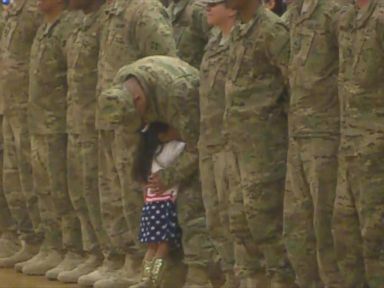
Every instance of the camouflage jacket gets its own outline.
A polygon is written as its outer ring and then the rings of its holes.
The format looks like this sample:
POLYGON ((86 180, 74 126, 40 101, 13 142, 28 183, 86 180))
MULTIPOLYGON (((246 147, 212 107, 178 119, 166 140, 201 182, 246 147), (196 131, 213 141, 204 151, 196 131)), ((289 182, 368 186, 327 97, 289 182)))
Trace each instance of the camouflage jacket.
POLYGON ((339 42, 340 52, 340 71, 339 75, 342 122, 341 132, 342 136, 346 142, 342 143, 343 149, 353 154, 359 151, 359 153, 368 153, 377 149, 382 151, 384 147, 384 141, 382 137, 384 130, 384 122, 383 118, 384 108, 384 83, 383 79, 384 71, 384 4, 379 0, 372 0, 368 6, 360 10, 355 7, 351 6, 343 16, 340 21, 339 42))
POLYGON ((176 44, 178 51, 178 55, 180 58, 196 68, 199 68, 204 52, 204 48, 208 41, 209 37, 209 28, 206 19, 205 6, 200 0, 181 0, 177 2, 171 2, 168 8, 168 11, 171 18, 176 44))
POLYGON ((67 78, 66 41, 76 25, 76 21, 78 14, 64 11, 58 19, 52 23, 43 23, 40 27, 37 33, 31 49, 30 76, 28 112, 28 119, 31 134, 43 134, 66 133, 66 110, 67 78))
POLYGON ((38 11, 35 0, 16 0, 4 14, 4 24, 3 31, 0 42, 0 55, 1 69, 0 82, 1 100, 0 111, 4 111, 5 114, 19 114, 21 109, 26 111, 28 99, 28 88, 29 82, 28 71, 30 56, 30 51, 33 40, 42 19, 41 15, 38 11))
POLYGON ((115 83, 123 83, 129 75, 135 76, 143 87, 149 100, 149 108, 145 118, 150 122, 155 121, 162 121, 169 124, 179 131, 182 141, 186 142, 186 149, 180 157, 168 168, 161 171, 160 174, 164 183, 169 187, 189 180, 192 175, 197 172, 198 162, 197 144, 199 135, 199 97, 198 93, 199 81, 199 75, 198 70, 177 58, 162 56, 152 56, 140 60, 121 69, 116 77, 115 83))
POLYGON ((205 50, 200 70, 200 129, 199 150, 213 151, 222 148, 225 143, 222 133, 223 127, 223 116, 225 108, 225 82, 228 69, 229 46, 229 42, 224 39, 221 33, 219 33, 210 40, 205 50))
POLYGON ((5 17, 4 12, 5 14, 4 10, 3 5, 0 5, 0 34, 1 36, 4 26, 4 21, 5 23, 4 15, 5 17))
MULTIPOLYGON (((5 22, 4 15, 4 10, 3 5, 0 5, 0 38, 1 40, 1 36, 4 26, 4 20, 5 22)), ((0 89, 0 115, 4 114, 3 113, 3 106, 4 106, 3 102, 3 98, 1 88, 0 89)), ((1 64, 1 57, 0 59, 0 71, 3 71, 3 68, 1 64)))
MULTIPOLYGON (((107 9, 106 23, 103 24, 102 38, 99 56, 98 69, 98 81, 97 96, 112 83, 115 75, 122 66, 130 64, 141 58, 152 55, 163 55, 176 56, 176 46, 173 38, 171 25, 166 11, 162 4, 157 0, 115 0, 107 9)), ((101 122, 96 114, 96 125, 98 129, 113 129, 110 125, 101 122)))
POLYGON ((339 135, 339 109, 337 76, 338 72, 338 51, 337 28, 337 21, 339 17, 340 6, 333 1, 312 0, 306 12, 301 13, 303 0, 296 0, 290 7, 292 14, 290 31, 291 53, 289 69, 290 92, 289 119, 289 125, 290 135, 294 137, 299 137, 333 135, 339 135))
POLYGON ((355 1, 356 0, 334 0, 334 2, 335 2, 343 7, 350 6, 350 5, 354 5, 355 1))
POLYGON ((268 140, 279 138, 284 139, 286 126, 285 112, 286 92, 285 78, 289 59, 289 34, 287 28, 277 15, 260 5, 252 20, 245 24, 238 23, 233 30, 230 43, 229 70, 225 87, 226 97, 226 108, 224 119, 225 128, 228 134, 230 143, 234 149, 237 145, 241 150, 245 144, 250 147, 252 142, 257 140, 260 145, 264 142, 268 146, 268 140))
POLYGON ((68 82, 67 105, 67 133, 82 133, 82 134, 95 131, 96 96, 97 76, 97 63, 100 45, 101 24, 105 15, 105 6, 101 6, 97 11, 83 16, 82 22, 74 31, 69 38, 66 45, 68 69, 67 76, 68 82))
MULTIPOLYGON (((298 9, 300 9, 299 11, 300 13, 301 7, 303 0, 298 0, 300 1, 294 1, 288 5, 287 11, 281 16, 282 19, 285 24, 289 27, 290 27, 295 18, 297 14, 298 9)), ((323 0, 318 1, 323 4, 327 4, 331 6, 335 5, 338 6, 342 7, 346 6, 351 5, 353 4, 354 0, 330 0, 332 1, 327 0, 325 1, 323 0), (326 2, 328 3, 323 3, 326 2)))

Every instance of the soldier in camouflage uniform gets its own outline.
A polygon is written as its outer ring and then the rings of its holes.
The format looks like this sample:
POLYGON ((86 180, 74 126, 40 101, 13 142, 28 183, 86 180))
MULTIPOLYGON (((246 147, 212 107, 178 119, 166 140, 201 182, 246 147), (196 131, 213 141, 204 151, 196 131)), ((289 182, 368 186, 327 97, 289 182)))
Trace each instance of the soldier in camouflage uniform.
POLYGON ((66 41, 76 22, 76 15, 66 12, 64 0, 52 3, 48 0, 42 0, 39 6, 45 17, 44 23, 40 26, 33 43, 31 51, 29 96, 28 107, 28 122, 31 135, 32 161, 34 184, 34 189, 38 194, 41 219, 41 225, 40 230, 45 234, 45 246, 31 263, 23 267, 23 273, 34 275, 45 275, 50 279, 56 279, 59 272, 75 267, 83 261, 80 223, 71 204, 67 188, 66 157, 67 153, 66 116, 67 73, 66 48, 66 41))
POLYGON ((289 68, 290 91, 289 120, 289 145, 287 171, 288 184, 285 195, 284 216, 284 231, 287 251, 297 276, 297 281, 301 287, 315 288, 320 287, 343 287, 338 271, 331 230, 333 207, 336 192, 337 172, 337 154, 339 143, 339 109, 337 80, 338 66, 337 21, 340 8, 334 1, 306 0, 297 0, 290 5, 291 13, 291 25, 290 29, 291 49, 291 58, 289 68))
MULTIPOLYGON (((292 287, 294 276, 286 255, 282 237, 282 220, 284 187, 286 168, 287 140, 287 121, 285 113, 286 89, 284 81, 289 58, 289 35, 286 27, 276 15, 265 8, 259 0, 229 0, 230 6, 238 10, 241 22, 235 27, 231 37, 229 64, 230 69, 227 78, 225 90, 226 94, 226 110, 224 116, 224 122, 231 154, 228 160, 230 173, 233 177, 229 176, 230 181, 240 176, 240 184, 234 183, 230 198, 231 204, 230 227, 237 241, 244 244, 256 258, 258 250, 263 254, 271 287, 292 287)), ((263 271, 243 279, 243 287, 268 287, 263 271)))
MULTIPOLYGON (((12 227, 16 227, 7 203, 3 189, 3 135, 2 131, 3 115, 3 104, 2 93, 0 89, 0 236, 0 259, 8 257, 13 255, 20 248, 17 236, 16 231, 12 231, 12 227)), ((3 30, 5 22, 4 15, 4 10, 3 5, 0 5, 0 36, 3 30)), ((4 69, 1 66, 1 61, 0 64, 0 69, 4 69)))
POLYGON ((97 66, 101 29, 101 24, 105 14, 104 0, 76 1, 71 0, 70 8, 74 10, 82 10, 84 14, 82 21, 68 39, 66 46, 68 69, 67 76, 68 82, 67 105, 67 131, 68 135, 67 158, 68 189, 72 204, 81 223, 83 247, 88 257, 86 261, 71 271, 63 271, 58 276, 59 280, 66 283, 76 283, 80 277, 93 271, 102 263, 103 257, 102 251, 106 248, 109 239, 103 227, 100 211, 100 203, 97 183, 97 132, 95 126, 96 100, 97 66))
POLYGON ((168 7, 168 12, 171 18, 178 55, 180 58, 196 68, 199 68, 204 52, 204 48, 209 39, 209 27, 206 21, 205 6, 201 0, 179 0, 177 1, 173 0, 168 7))
POLYGON ((289 27, 291 26, 293 14, 293 13, 291 12, 295 10, 291 9, 292 3, 287 3, 287 9, 285 13, 281 16, 282 21, 289 27))
POLYGON ((17 263, 30 259, 37 253, 41 242, 41 235, 33 230, 39 225, 40 220, 37 199, 32 187, 31 157, 30 140, 27 123, 28 75, 28 67, 31 45, 40 21, 40 17, 34 0, 21 0, 13 2, 6 12, 3 31, 1 39, 0 56, 1 66, 0 88, 3 99, 4 109, 3 127, 4 147, 3 180, 3 188, 15 225, 11 230, 19 232, 26 245, 20 251, 9 258, 0 259, 0 266, 12 267, 17 263))
POLYGON ((229 34, 234 24, 236 16, 236 11, 228 8, 223 0, 206 0, 207 9, 207 22, 218 30, 215 36, 213 36, 206 47, 200 69, 200 136, 198 145, 199 153, 199 161, 200 175, 202 187, 202 193, 206 217, 207 227, 213 242, 221 258, 221 266, 222 270, 225 274, 226 282, 225 287, 236 287, 237 283, 234 273, 235 251, 234 240, 229 230, 228 209, 229 209, 228 192, 229 194, 225 165, 226 154, 225 149, 225 140, 222 134, 223 119, 223 115, 225 107, 225 93, 224 88, 226 75, 228 67, 229 41, 229 34))
POLYGON ((355 6, 350 6, 340 19, 339 40, 340 71, 339 78, 339 88, 341 111, 341 143, 339 157, 339 169, 334 216, 334 227, 335 247, 340 269, 344 279, 346 288, 358 288, 363 287, 378 288, 384 287, 384 167, 382 161, 384 154, 384 122, 383 118, 384 106, 384 84, 383 80, 384 70, 384 3, 378 0, 357 1, 355 6))
POLYGON ((120 70, 115 79, 116 87, 110 92, 104 94, 110 97, 102 97, 99 101, 101 116, 111 122, 130 123, 128 133, 134 133, 140 126, 141 119, 146 123, 157 121, 168 123, 178 131, 182 140, 186 143, 186 150, 170 167, 160 171, 155 178, 158 187, 171 187, 180 183, 180 189, 177 200, 179 222, 183 232, 182 240, 184 251, 184 261, 189 267, 185 288, 211 287, 206 271, 215 253, 206 228, 204 210, 198 175, 198 157, 197 144, 199 132, 199 116, 198 97, 199 76, 198 71, 186 63, 176 58, 164 56, 154 56, 145 58, 125 67, 120 70), (138 103, 132 98, 133 92, 129 82, 125 83, 129 78, 132 82, 132 77, 140 88, 141 100, 145 102, 145 111, 141 115, 132 112, 133 102, 138 103), (126 119, 125 110, 131 111, 126 119))
MULTIPOLYGON (((84 285, 93 285, 96 281, 95 287, 100 288, 125 287, 139 280, 138 264, 144 251, 139 251, 135 245, 140 217, 140 211, 143 201, 140 193, 136 193, 132 184, 130 170, 133 161, 128 156, 138 137, 127 134, 124 127, 114 127, 99 120, 96 112, 96 127, 99 131, 98 146, 99 189, 101 205, 101 211, 105 230, 111 240, 107 248, 105 261, 97 270, 79 278, 79 284, 84 285)), ((109 4, 101 38, 98 67, 98 80, 97 95, 112 84, 113 78, 121 67, 145 56, 161 54, 168 55, 176 55, 176 50, 171 28, 165 8, 158 0, 130 1, 116 0, 109 4)))
POLYGON ((342 6, 343 7, 351 5, 354 5, 355 1, 356 0, 336 0, 335 2, 342 6))
MULTIPOLYGON (((284 23, 289 27, 294 23, 292 23, 297 17, 297 5, 301 5, 300 3, 304 0, 297 1, 293 1, 291 0, 286 2, 287 8, 288 6, 287 10, 281 17, 284 23), (296 4, 294 5, 290 5, 294 3, 296 4)), ((331 1, 333 2, 341 7, 352 4, 355 0, 334 0, 336 1, 331 1)), ((308 2, 307 5, 309 5, 311 1, 305 1, 303 2, 308 2)), ((330 1, 326 1, 324 2, 328 2, 330 1)), ((319 1, 322 2, 324 1, 319 1)))

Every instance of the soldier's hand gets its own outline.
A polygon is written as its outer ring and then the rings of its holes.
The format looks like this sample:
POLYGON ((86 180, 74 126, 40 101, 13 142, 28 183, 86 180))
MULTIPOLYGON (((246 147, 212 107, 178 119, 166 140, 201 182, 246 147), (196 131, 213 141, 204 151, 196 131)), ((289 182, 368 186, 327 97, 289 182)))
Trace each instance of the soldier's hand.
POLYGON ((163 183, 159 175, 155 173, 150 176, 149 179, 148 183, 147 188, 152 189, 152 190, 154 193, 159 195, 162 194, 168 190, 168 189, 163 183))

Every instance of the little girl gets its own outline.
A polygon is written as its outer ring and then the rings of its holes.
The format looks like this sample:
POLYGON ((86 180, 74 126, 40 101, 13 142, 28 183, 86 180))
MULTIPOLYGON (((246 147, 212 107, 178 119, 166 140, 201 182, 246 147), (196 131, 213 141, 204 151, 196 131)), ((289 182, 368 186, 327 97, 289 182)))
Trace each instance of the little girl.
POLYGON ((160 170, 168 167, 184 150, 185 143, 180 141, 176 130, 163 122, 152 122, 145 127, 141 132, 141 143, 139 143, 137 154, 133 167, 133 178, 144 185, 144 205, 141 218, 139 238, 140 242, 147 244, 147 251, 143 263, 143 269, 141 282, 131 288, 143 288, 147 287, 158 288, 163 276, 165 261, 172 245, 180 246, 181 236, 181 230, 178 225, 175 201, 177 196, 178 186, 172 187, 163 191, 156 191, 148 185, 149 180, 151 176, 160 170))

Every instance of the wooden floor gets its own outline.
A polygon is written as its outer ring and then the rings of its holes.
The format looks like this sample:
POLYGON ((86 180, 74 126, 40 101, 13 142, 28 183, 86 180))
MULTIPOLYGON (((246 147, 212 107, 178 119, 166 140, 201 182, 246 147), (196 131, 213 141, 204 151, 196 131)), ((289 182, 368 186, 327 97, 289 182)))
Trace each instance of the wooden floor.
POLYGON ((15 272, 13 269, 0 269, 0 288, 77 288, 80 286, 69 284, 65 284, 55 281, 48 281, 46 278, 42 277, 30 276, 26 276, 20 273, 15 272))

